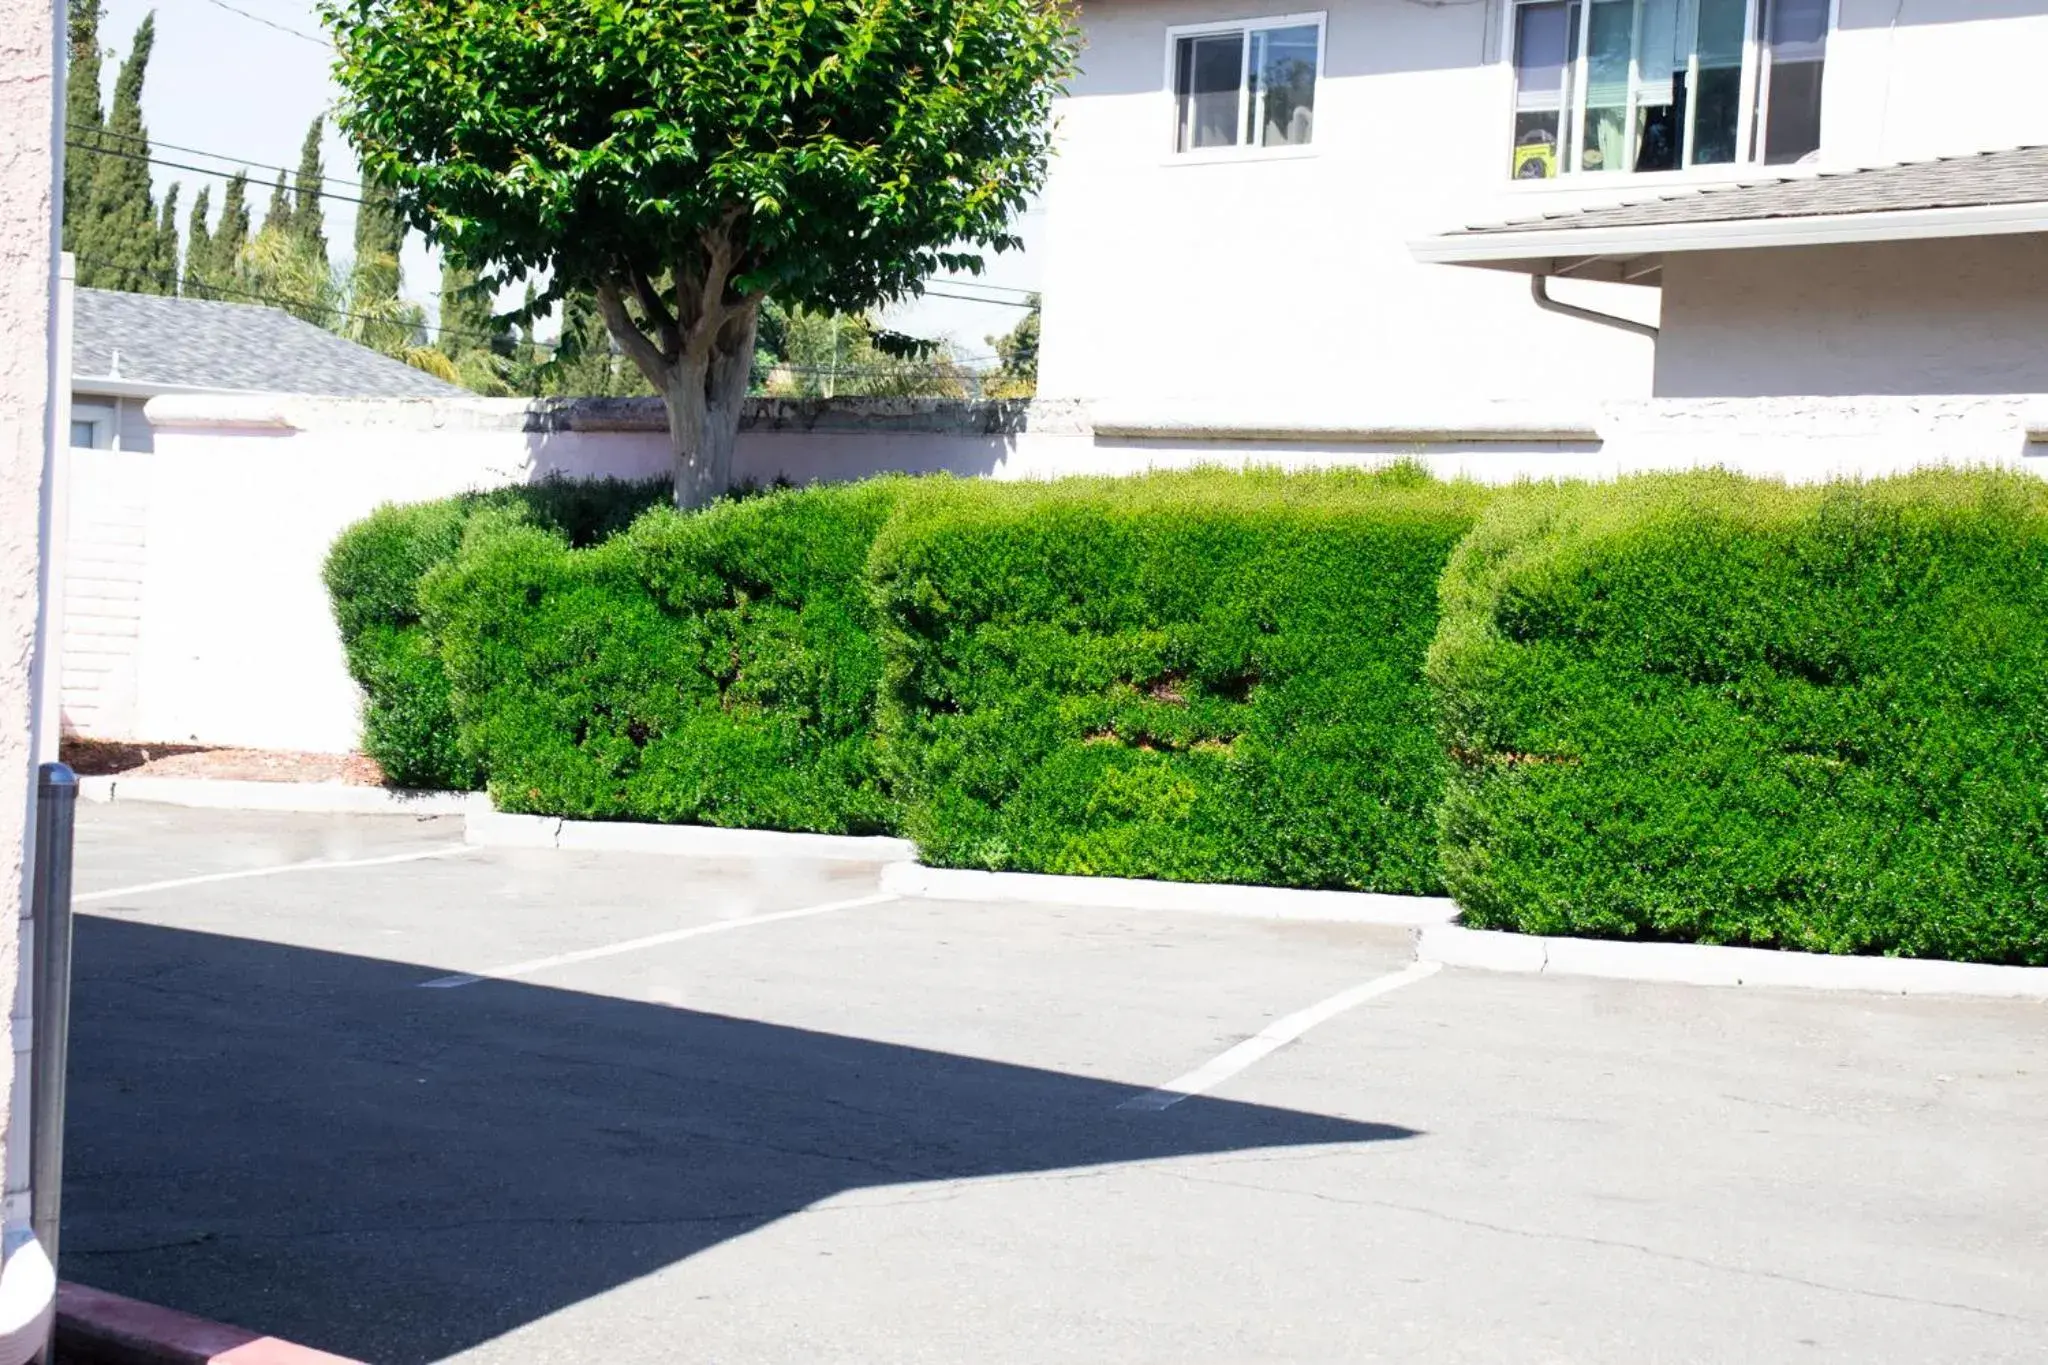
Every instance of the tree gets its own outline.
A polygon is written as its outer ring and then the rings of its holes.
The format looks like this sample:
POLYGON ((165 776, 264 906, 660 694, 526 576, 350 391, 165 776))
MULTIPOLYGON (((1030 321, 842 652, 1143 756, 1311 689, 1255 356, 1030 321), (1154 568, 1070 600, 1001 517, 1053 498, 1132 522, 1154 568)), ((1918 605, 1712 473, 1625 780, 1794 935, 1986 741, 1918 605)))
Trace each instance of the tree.
POLYGON ((680 0, 662 4, 543 0, 322 0, 344 94, 338 118, 368 172, 391 180, 407 220, 445 250, 488 271, 492 288, 547 274, 546 303, 589 289, 614 339, 666 402, 679 506, 701 505, 725 490, 763 299, 851 315, 917 291, 936 270, 976 271, 983 251, 1018 246, 1009 224, 1044 178, 1053 97, 1073 67, 1075 34, 1066 0, 913 0, 863 7, 837 0, 680 0))
POLYGON ((238 171, 227 183, 220 217, 208 244, 208 255, 202 274, 204 281, 216 290, 232 285, 242 254, 248 243, 250 220, 246 197, 248 182, 246 172, 238 171))
POLYGON ((162 285, 160 292, 171 295, 178 294, 180 258, 180 241, 177 211, 180 186, 173 182, 164 198, 157 226, 155 251, 152 270, 154 278, 162 285))
POLYGON ((781 353, 766 376, 766 391, 773 396, 823 398, 855 396, 965 398, 969 377, 944 343, 922 345, 916 355, 893 354, 881 344, 880 335, 868 318, 794 308, 786 314, 781 353))
POLYGON ((141 98, 154 37, 153 12, 139 24, 129 55, 119 71, 112 108, 99 144, 103 150, 92 157, 92 178, 74 240, 78 258, 78 283, 83 286, 149 293, 175 292, 175 279, 165 282, 158 273, 158 218, 151 190, 147 138, 141 112, 141 98))
POLYGON ((997 398, 1029 398, 1035 396, 1041 315, 1041 299, 1037 293, 1027 295, 1029 307, 1025 316, 1006 334, 984 338, 995 351, 999 362, 996 378, 989 386, 989 396, 997 398))
POLYGON ((321 201, 324 190, 324 171, 320 151, 324 118, 315 117, 302 144, 301 156, 294 182, 295 195, 290 228, 301 240, 308 252, 323 262, 328 261, 328 246, 324 233, 324 213, 321 201))
POLYGON ((406 229, 398 211, 395 194, 388 181, 372 176, 365 179, 355 227, 353 271, 360 281, 355 291, 361 295, 397 298, 401 287, 401 259, 406 229))
POLYGON ((241 250, 223 290, 230 300, 273 305, 317 326, 332 327, 341 308, 343 290, 325 256, 316 254, 307 242, 292 231, 274 229, 268 222, 241 250))
POLYGON ((511 332, 497 323, 493 315, 492 297, 476 272, 444 254, 439 303, 437 347, 450 363, 453 381, 486 396, 508 396, 512 391, 510 379, 514 340, 511 332))
POLYGON ((103 143, 104 119, 99 76, 104 56, 99 43, 100 6, 94 0, 69 0, 67 17, 69 29, 69 69, 67 78, 66 143, 63 219, 63 250, 81 252, 81 225, 86 221, 93 180, 99 161, 97 153, 103 143))
POLYGON ((209 227, 210 205, 210 186, 202 185, 195 198, 189 219, 185 249, 185 263, 182 280, 182 292, 188 297, 207 298, 206 275, 212 263, 211 231, 209 227))
POLYGON ((286 173, 280 169, 258 234, 275 232, 282 235, 289 235, 293 230, 293 214, 294 208, 287 184, 286 173))

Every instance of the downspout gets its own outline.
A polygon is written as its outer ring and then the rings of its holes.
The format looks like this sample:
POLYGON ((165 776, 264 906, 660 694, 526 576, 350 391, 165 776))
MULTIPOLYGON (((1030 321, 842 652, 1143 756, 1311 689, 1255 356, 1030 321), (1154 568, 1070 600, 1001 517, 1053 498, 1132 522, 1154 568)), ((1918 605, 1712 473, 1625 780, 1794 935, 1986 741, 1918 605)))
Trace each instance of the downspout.
POLYGON ((1544 310, 1621 329, 1656 340, 1661 333, 1658 327, 1616 315, 1562 302, 1552 297, 1548 290, 1549 275, 1537 272, 1531 278, 1531 292, 1536 305, 1544 310))

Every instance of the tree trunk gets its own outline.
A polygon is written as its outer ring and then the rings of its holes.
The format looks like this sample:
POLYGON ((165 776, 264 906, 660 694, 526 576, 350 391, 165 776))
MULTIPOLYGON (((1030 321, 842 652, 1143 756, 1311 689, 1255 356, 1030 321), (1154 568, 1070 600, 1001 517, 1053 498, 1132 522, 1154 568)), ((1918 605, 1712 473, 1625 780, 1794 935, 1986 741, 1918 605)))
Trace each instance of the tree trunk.
POLYGON ((735 311, 718 332, 709 356, 701 359, 686 355, 669 367, 660 386, 667 413, 671 439, 675 506, 684 510, 702 507, 722 495, 732 487, 734 447, 752 370, 758 308, 751 304, 735 311))

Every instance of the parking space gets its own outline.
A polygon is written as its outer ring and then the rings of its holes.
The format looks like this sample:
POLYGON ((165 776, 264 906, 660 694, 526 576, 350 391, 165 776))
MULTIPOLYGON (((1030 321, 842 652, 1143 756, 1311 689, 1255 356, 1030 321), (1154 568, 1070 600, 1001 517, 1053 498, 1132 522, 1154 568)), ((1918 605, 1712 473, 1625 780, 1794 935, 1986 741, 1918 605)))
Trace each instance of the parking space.
POLYGON ((1404 932, 1146 912, 953 904, 882 896, 876 866, 462 848, 459 821, 270 815, 117 805, 83 812, 65 1276, 375 1361, 1272 1361, 2034 1360, 2048 1327, 2048 1010, 2038 1005, 1694 989, 1412 970, 1404 932))

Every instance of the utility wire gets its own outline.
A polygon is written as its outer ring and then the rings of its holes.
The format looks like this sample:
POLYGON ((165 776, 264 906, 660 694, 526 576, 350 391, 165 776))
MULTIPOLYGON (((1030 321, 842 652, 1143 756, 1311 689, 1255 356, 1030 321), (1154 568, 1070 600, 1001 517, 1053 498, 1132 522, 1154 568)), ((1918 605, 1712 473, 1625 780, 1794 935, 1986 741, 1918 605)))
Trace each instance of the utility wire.
MULTIPOLYGON (((234 179, 235 172, 143 155, 113 147, 94 146, 90 143, 66 139, 67 148, 159 166, 219 177, 224 180, 234 179)), ((316 197, 360 206, 364 201, 357 197, 338 194, 322 188, 316 197)), ((293 186, 293 194, 303 194, 307 192, 293 186)), ((257 181, 259 186, 265 182, 257 181)))
POLYGON ((978 297, 970 295, 949 293, 942 290, 928 288, 922 291, 922 297, 935 297, 1029 310, 1036 306, 1031 303, 1020 300, 1012 300, 978 297))
POLYGON ((276 22, 270 19, 228 3, 224 0, 208 0, 209 3, 222 10, 324 48, 332 47, 327 40, 276 22))
MULTIPOLYGON (((145 134, 120 133, 108 128, 94 128, 88 125, 72 123, 66 125, 69 131, 83 138, 105 138, 140 146, 146 150, 160 149, 175 151, 235 164, 243 171, 256 170, 283 172, 296 176, 296 169, 165 142, 145 134)), ((323 174, 324 183, 359 190, 365 188, 358 182, 328 177, 323 174)), ((84 145, 83 150, 98 151, 112 151, 116 149, 84 145)), ((67 141, 67 146, 82 147, 78 141, 67 141)))
POLYGON ((974 278, 955 275, 938 275, 932 277, 934 281, 945 284, 983 290, 1026 296, 1042 292, 1040 290, 994 284, 980 281, 974 278))

